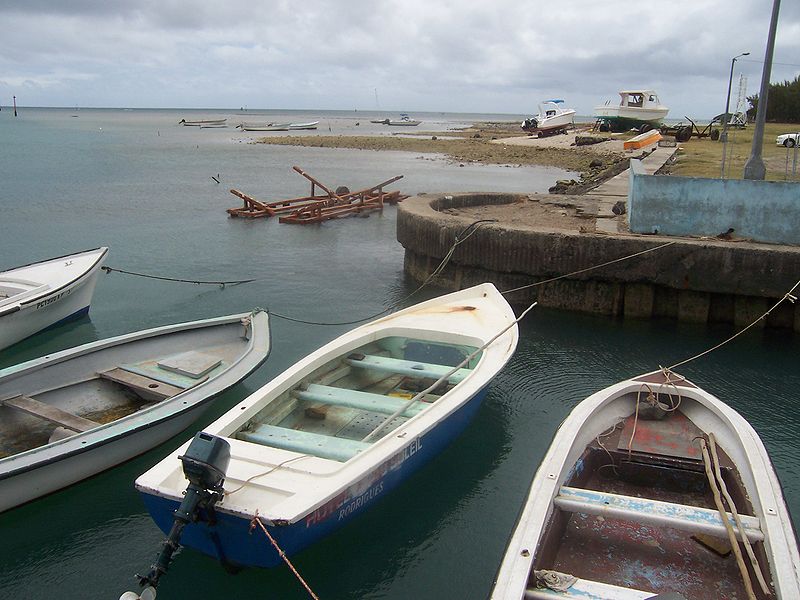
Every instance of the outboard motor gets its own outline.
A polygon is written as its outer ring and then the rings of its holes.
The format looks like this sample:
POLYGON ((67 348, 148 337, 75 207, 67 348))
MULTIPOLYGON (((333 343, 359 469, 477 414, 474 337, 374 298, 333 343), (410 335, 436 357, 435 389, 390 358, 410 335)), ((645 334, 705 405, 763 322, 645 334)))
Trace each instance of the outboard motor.
POLYGON ((136 575, 143 589, 140 595, 133 592, 125 592, 119 600, 153 600, 156 595, 155 589, 160 578, 167 570, 173 554, 180 546, 180 538, 185 525, 198 520, 199 510, 205 510, 213 513, 213 505, 223 498, 223 485, 230 459, 230 445, 226 440, 203 432, 197 432, 184 455, 177 457, 181 460, 184 474, 190 483, 185 492, 183 500, 174 514, 174 522, 160 553, 146 576, 136 575))

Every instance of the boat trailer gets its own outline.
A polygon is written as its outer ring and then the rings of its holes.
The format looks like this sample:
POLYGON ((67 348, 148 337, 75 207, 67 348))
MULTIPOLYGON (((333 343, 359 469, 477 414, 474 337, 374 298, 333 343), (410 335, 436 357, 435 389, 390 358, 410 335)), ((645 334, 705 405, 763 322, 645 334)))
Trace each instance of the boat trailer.
POLYGON ((709 137, 714 141, 718 140, 720 136, 720 130, 714 127, 720 117, 714 117, 701 131, 693 120, 687 116, 684 117, 689 121, 690 125, 685 125, 682 121, 673 126, 661 125, 660 130, 661 134, 674 136, 677 142, 687 142, 692 137, 702 138, 709 137))
POLYGON ((243 206, 227 209, 228 214, 233 217, 255 218, 270 217, 282 214, 279 218, 280 223, 317 223, 327 220, 356 214, 382 210, 385 203, 396 204, 409 196, 396 191, 386 192, 382 188, 404 177, 399 175, 366 189, 352 192, 344 185, 333 190, 323 184, 297 166, 292 166, 294 170, 311 182, 311 191, 309 196, 268 202, 258 200, 236 189, 229 192, 243 200, 243 206), (321 189, 325 194, 317 194, 317 188, 321 189))

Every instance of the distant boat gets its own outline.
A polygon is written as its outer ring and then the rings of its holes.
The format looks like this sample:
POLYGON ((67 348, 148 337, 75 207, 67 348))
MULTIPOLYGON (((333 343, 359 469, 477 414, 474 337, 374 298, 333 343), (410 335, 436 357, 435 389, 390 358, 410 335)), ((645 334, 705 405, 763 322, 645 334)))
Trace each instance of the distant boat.
POLYGON ((529 495, 507 547, 491 598, 495 600, 550 599, 741 598, 800 599, 799 556, 797 542, 781 488, 766 449, 751 425, 731 407, 673 372, 658 371, 620 382, 592 395, 578 404, 561 424, 531 484, 529 495), (762 575, 766 591, 755 574, 754 564, 762 575), (717 499, 726 496, 727 508, 717 499))
POLYGON ((0 350, 9 346, 46 328, 88 313, 97 278, 108 251, 105 246, 95 249, 51 259, 14 268, 0 273, 0 350))
POLYGON ((393 120, 387 120, 386 124, 390 126, 415 126, 419 125, 422 121, 411 119, 408 114, 402 113, 399 119, 393 120))
POLYGON ((248 375, 266 359, 270 348, 267 313, 259 311, 139 331, 82 345, 0 370, 0 511, 6 510, 79 481, 132 458, 173 437, 201 415, 213 398, 248 375))
POLYGON ((370 120, 370 123, 379 124, 388 124, 390 120, 389 118, 382 118, 384 119, 380 119, 370 120))
POLYGON ((595 118, 612 131, 622 131, 632 128, 639 128, 643 132, 656 127, 660 124, 669 112, 668 107, 662 105, 656 93, 652 90, 624 90, 619 92, 620 98, 620 105, 611 105, 610 102, 594 108, 595 118))
POLYGON ((227 120, 228 119, 225 118, 221 119, 191 120, 180 119, 179 124, 186 126, 206 127, 213 126, 225 126, 227 120))
POLYGON ((262 124, 244 123, 237 126, 243 131, 251 132, 274 131, 288 131, 290 127, 291 123, 272 123, 262 124))
POLYGON ((572 123, 576 112, 574 109, 568 109, 561 106, 565 101, 561 99, 544 100, 539 106, 539 111, 537 115, 524 120, 521 125, 522 129, 530 133, 538 133, 539 137, 556 133, 565 132, 572 123))
POLYGON ((313 130, 317 128, 319 121, 313 121, 315 122, 299 123, 293 123, 289 125, 289 130, 313 130))
POLYGON ((217 474, 225 478, 225 490, 213 506, 214 522, 210 524, 204 515, 186 524, 180 544, 201 551, 230 565, 271 567, 281 563, 280 556, 251 524, 257 518, 287 554, 294 554, 364 512, 437 454, 464 429, 480 405, 490 383, 514 353, 519 334, 513 310, 492 284, 483 284, 418 304, 349 331, 296 363, 138 478, 136 484, 153 519, 164 532, 170 531, 177 506, 184 500, 186 457, 194 453, 195 441, 212 445, 214 457, 230 451, 230 465, 217 474))

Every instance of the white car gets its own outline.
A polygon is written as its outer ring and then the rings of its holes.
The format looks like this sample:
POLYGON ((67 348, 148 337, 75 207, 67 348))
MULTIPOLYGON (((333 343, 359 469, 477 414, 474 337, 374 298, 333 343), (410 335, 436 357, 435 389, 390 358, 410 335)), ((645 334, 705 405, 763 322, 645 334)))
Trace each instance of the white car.
POLYGON ((776 141, 777 146, 784 146, 790 148, 800 144, 800 132, 795 133, 790 133, 784 134, 777 136, 776 141))

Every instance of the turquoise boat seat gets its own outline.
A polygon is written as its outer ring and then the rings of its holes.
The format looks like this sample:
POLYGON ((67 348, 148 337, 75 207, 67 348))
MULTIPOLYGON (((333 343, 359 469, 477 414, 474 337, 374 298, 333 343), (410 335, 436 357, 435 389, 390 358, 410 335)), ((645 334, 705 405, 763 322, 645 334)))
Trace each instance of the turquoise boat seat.
POLYGON ((344 462, 371 446, 371 444, 355 440, 334 437, 265 424, 256 426, 252 431, 242 431, 236 436, 240 439, 272 447, 301 453, 337 461, 344 462))
POLYGON ((402 398, 315 384, 309 384, 306 390, 299 390, 292 392, 294 396, 301 400, 341 406, 390 415, 400 411, 404 406, 408 407, 399 415, 407 417, 413 417, 427 407, 427 403, 418 401, 410 406, 408 400, 402 398))
MULTIPOLYGON (((367 355, 352 355, 344 359, 346 363, 353 367, 368 369, 417 377, 438 379, 451 371, 453 367, 381 356, 367 355)), ((453 384, 459 383, 473 371, 471 369, 461 368, 448 377, 448 381, 453 384)))

